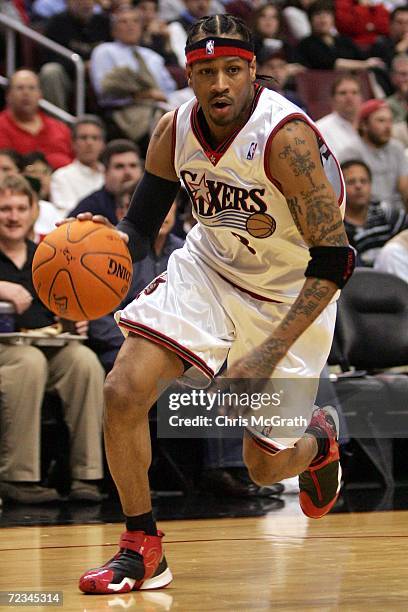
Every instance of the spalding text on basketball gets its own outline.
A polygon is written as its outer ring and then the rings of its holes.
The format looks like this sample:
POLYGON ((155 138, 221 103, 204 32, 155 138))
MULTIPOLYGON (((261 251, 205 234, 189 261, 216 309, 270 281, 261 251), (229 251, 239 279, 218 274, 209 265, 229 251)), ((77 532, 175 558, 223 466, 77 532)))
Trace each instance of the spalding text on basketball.
POLYGON ((113 275, 119 278, 124 280, 129 281, 131 277, 131 273, 125 266, 114 259, 109 257, 108 275, 113 275))

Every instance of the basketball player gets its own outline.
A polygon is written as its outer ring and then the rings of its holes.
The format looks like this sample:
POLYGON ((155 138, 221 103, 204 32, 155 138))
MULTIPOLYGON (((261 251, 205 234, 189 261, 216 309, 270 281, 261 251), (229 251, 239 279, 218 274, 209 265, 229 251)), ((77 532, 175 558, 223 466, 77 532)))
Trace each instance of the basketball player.
POLYGON ((142 259, 149 242, 153 240, 175 197, 181 180, 190 194, 198 223, 189 233, 185 246, 171 255, 166 273, 116 316, 127 337, 105 385, 106 410, 105 437, 109 464, 126 517, 126 530, 120 540, 118 553, 103 566, 86 572, 80 579, 80 589, 87 593, 118 593, 165 586, 173 579, 162 550, 162 533, 156 529, 152 514, 148 478, 151 455, 147 412, 157 399, 159 382, 177 379, 190 367, 212 379, 228 356, 228 378, 287 378, 311 381, 304 396, 304 413, 309 415, 309 426, 295 439, 274 436, 274 430, 248 429, 244 437, 244 459, 254 481, 265 486, 300 473, 300 507, 308 517, 318 518, 330 511, 338 496, 340 477, 336 416, 331 409, 313 409, 318 377, 329 353, 334 328, 337 294, 351 275, 354 265, 354 251, 349 247, 343 224, 344 186, 339 167, 310 118, 283 97, 256 84, 256 66, 251 35, 244 23, 226 14, 200 19, 192 28, 186 45, 187 75, 196 97, 161 119, 150 141, 145 171, 125 218, 117 226, 126 238, 134 259, 142 259))

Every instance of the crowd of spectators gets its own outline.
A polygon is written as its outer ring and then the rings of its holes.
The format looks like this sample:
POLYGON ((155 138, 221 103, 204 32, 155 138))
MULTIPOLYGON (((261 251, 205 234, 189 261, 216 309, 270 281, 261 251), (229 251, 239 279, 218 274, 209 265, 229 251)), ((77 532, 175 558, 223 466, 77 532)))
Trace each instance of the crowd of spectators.
MULTIPOLYGON (((55 325, 52 315, 37 301, 28 272, 36 244, 63 218, 87 211, 106 216, 113 225, 122 217, 142 172, 147 143, 153 127, 161 115, 193 95, 185 79, 184 48, 189 27, 204 15, 226 11, 243 18, 252 28, 261 84, 276 90, 307 111, 309 102, 297 89, 297 77, 311 70, 331 71, 330 113, 315 117, 318 129, 343 166, 347 195, 346 228, 350 241, 358 251, 360 265, 388 271, 408 280, 408 158, 408 6, 399 1, 369 2, 365 0, 291 0, 270 2, 259 0, 0 0, 0 10, 80 55, 86 66, 87 113, 68 125, 43 111, 39 102, 43 99, 73 114, 75 74, 71 63, 49 49, 36 53, 10 77, 0 115, 0 301, 11 301, 15 307, 17 329, 36 329, 55 325)), ((39 444, 41 403, 46 391, 57 390, 64 405, 64 416, 74 443, 71 448, 72 499, 101 499, 97 481, 102 478, 101 442, 102 374, 110 369, 123 340, 112 314, 79 328, 89 336, 88 345, 73 343, 51 354, 34 347, 11 347, 0 343, 0 371, 3 382, 0 436, 0 495, 22 503, 58 499, 57 491, 40 486, 39 444), (15 449, 20 428, 31 419, 33 425, 19 455, 15 449), (24 387, 16 398, 15 381, 24 378, 24 387), (72 383, 80 367, 83 388, 72 383), (77 415, 81 405, 83 420, 77 415), (65 391, 74 385, 75 393, 65 391)), ((183 192, 176 201, 148 257, 136 266, 128 301, 166 267, 169 254, 183 243, 186 228, 195 223, 183 192)), ((223 487, 227 467, 241 467, 238 448, 225 448, 222 457, 207 465, 212 473, 221 467, 223 487)), ((227 478, 231 491, 261 494, 257 488, 230 471, 227 478)))

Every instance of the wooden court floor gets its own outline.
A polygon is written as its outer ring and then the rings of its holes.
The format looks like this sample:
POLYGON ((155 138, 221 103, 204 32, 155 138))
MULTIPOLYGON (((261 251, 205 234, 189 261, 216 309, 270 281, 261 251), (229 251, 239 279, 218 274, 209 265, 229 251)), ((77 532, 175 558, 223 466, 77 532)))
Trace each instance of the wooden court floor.
POLYGON ((164 590, 113 596, 84 596, 77 589, 77 578, 83 571, 106 561, 116 550, 116 544, 121 528, 119 524, 8 528, 0 529, 0 591, 20 590, 63 591, 64 607, 33 607, 23 609, 76 611, 135 610, 145 612, 168 611, 195 612, 279 610, 301 612, 305 610, 328 611, 339 610, 361 612, 372 611, 391 612, 408 609, 408 511, 375 513, 332 514, 319 521, 311 521, 300 515, 271 514, 262 518, 226 519, 164 522, 159 525, 166 533, 166 554, 175 578, 172 584, 164 590))

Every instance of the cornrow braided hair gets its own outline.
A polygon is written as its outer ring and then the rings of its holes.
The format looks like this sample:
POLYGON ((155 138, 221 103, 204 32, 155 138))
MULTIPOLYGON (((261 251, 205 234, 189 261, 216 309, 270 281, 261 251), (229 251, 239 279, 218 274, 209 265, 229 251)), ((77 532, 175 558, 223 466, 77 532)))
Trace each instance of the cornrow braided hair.
POLYGON ((218 15, 207 16, 200 19, 190 28, 186 44, 187 46, 200 39, 210 35, 218 36, 227 34, 232 35, 238 35, 241 40, 251 43, 253 42, 252 33, 243 20, 237 17, 227 14, 216 14, 218 15))
MULTIPOLYGON (((216 14, 218 15, 207 16, 200 19, 189 29, 186 45, 187 46, 201 39, 211 35, 215 36, 226 35, 237 36, 242 40, 249 43, 253 43, 253 39, 252 32, 241 18, 228 14, 216 14)), ((276 81, 273 77, 265 75, 256 74, 257 80, 276 81)))

